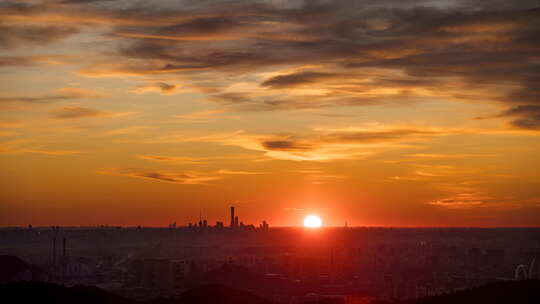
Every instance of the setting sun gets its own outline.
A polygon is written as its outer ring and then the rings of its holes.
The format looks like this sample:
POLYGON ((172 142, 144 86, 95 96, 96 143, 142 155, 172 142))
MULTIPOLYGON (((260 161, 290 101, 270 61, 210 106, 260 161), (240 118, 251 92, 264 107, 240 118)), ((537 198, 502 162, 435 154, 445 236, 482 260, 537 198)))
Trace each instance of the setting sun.
POLYGON ((321 218, 315 215, 308 215, 304 220, 304 227, 311 228, 319 228, 322 226, 322 222, 321 218))

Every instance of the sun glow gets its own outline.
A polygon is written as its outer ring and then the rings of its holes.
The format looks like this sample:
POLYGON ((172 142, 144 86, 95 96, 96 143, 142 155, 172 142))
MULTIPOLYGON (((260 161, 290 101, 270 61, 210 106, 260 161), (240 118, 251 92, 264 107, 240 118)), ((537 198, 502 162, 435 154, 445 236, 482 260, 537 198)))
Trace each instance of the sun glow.
POLYGON ((308 215, 304 220, 304 227, 309 228, 319 228, 322 226, 322 222, 321 218, 315 215, 308 215))

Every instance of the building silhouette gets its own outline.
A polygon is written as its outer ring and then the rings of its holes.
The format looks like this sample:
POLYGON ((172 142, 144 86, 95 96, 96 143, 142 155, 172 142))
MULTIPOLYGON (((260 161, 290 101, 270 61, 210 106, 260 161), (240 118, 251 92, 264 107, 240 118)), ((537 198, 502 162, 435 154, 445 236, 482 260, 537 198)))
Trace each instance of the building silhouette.
POLYGON ((231 215, 230 222, 230 227, 233 228, 235 227, 235 208, 236 207, 232 206, 230 208, 230 217, 231 215))

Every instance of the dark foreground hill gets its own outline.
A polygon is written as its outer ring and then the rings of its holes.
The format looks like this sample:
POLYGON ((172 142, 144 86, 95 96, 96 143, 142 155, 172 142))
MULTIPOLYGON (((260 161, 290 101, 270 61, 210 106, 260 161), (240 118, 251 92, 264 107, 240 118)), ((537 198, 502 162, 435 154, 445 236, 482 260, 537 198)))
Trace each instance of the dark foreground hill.
POLYGON ((448 294, 411 300, 388 302, 377 302, 373 304, 453 304, 457 303, 462 304, 481 304, 485 303, 494 304, 527 304, 540 303, 540 280, 528 280, 526 281, 505 281, 492 283, 487 285, 471 289, 448 294))
POLYGON ((176 299, 170 301, 170 303, 195 304, 217 303, 230 304, 271 304, 271 302, 267 300, 247 292, 237 289, 216 284, 212 284, 192 289, 182 294, 176 299))
POLYGON ((0 303, 12 303, 9 301, 4 302, 2 299, 13 299, 15 303, 50 304, 71 304, 75 303, 80 304, 201 304, 212 303, 235 304, 273 304, 267 300, 247 292, 217 284, 207 285, 190 290, 173 299, 157 299, 149 301, 137 301, 121 297, 96 287, 84 286, 80 286, 66 287, 50 283, 36 282, 10 282, 0 285, 0 303))
MULTIPOLYGON (((37 282, 9 282, 0 285, 0 303, 65 304, 71 303, 86 304, 208 304, 273 304, 269 301, 248 292, 216 284, 206 285, 188 291, 173 299, 157 299, 149 301, 137 301, 124 298, 95 287, 82 286, 66 287, 49 283, 37 282)), ((388 302, 375 302, 372 304, 453 304, 457 303, 464 304, 502 303, 521 304, 535 304, 540 303, 540 281, 535 280, 517 282, 513 281, 493 283, 485 286, 449 294, 412 300, 388 302)), ((343 300, 335 299, 327 299, 309 303, 313 304, 346 304, 343 300)))
POLYGON ((20 281, 18 282, 10 282, 0 285, 0 297, 9 300, 4 302, 0 300, 0 302, 5 303, 51 304, 54 303, 62 304, 67 303, 94 304, 131 304, 135 302, 120 297, 96 287, 82 286, 66 287, 50 283, 40 282, 30 282, 20 281))
POLYGON ((0 255, 0 283, 9 281, 18 280, 41 280, 46 278, 46 274, 38 267, 34 265, 27 263, 19 258, 15 256, 5 255, 0 255))

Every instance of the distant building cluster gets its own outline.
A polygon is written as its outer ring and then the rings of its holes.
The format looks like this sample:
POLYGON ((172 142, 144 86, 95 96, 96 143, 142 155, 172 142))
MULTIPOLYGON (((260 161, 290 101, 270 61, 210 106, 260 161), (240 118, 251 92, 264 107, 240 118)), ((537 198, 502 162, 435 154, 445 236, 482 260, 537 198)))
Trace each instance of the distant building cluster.
MULTIPOLYGON (((244 224, 244 222, 239 220, 239 218, 236 214, 235 207, 231 205, 230 210, 230 223, 228 227, 230 229, 242 229, 253 230, 257 229, 264 230, 269 230, 269 225, 266 221, 262 221, 258 226, 258 227, 252 224, 244 224)), ((214 226, 209 225, 207 219, 203 219, 202 214, 197 222, 190 222, 187 227, 190 229, 196 229, 194 228, 203 229, 222 229, 226 228, 223 221, 217 221, 214 226)), ((176 222, 175 222, 171 224, 170 223, 169 228, 176 228, 176 222)))

